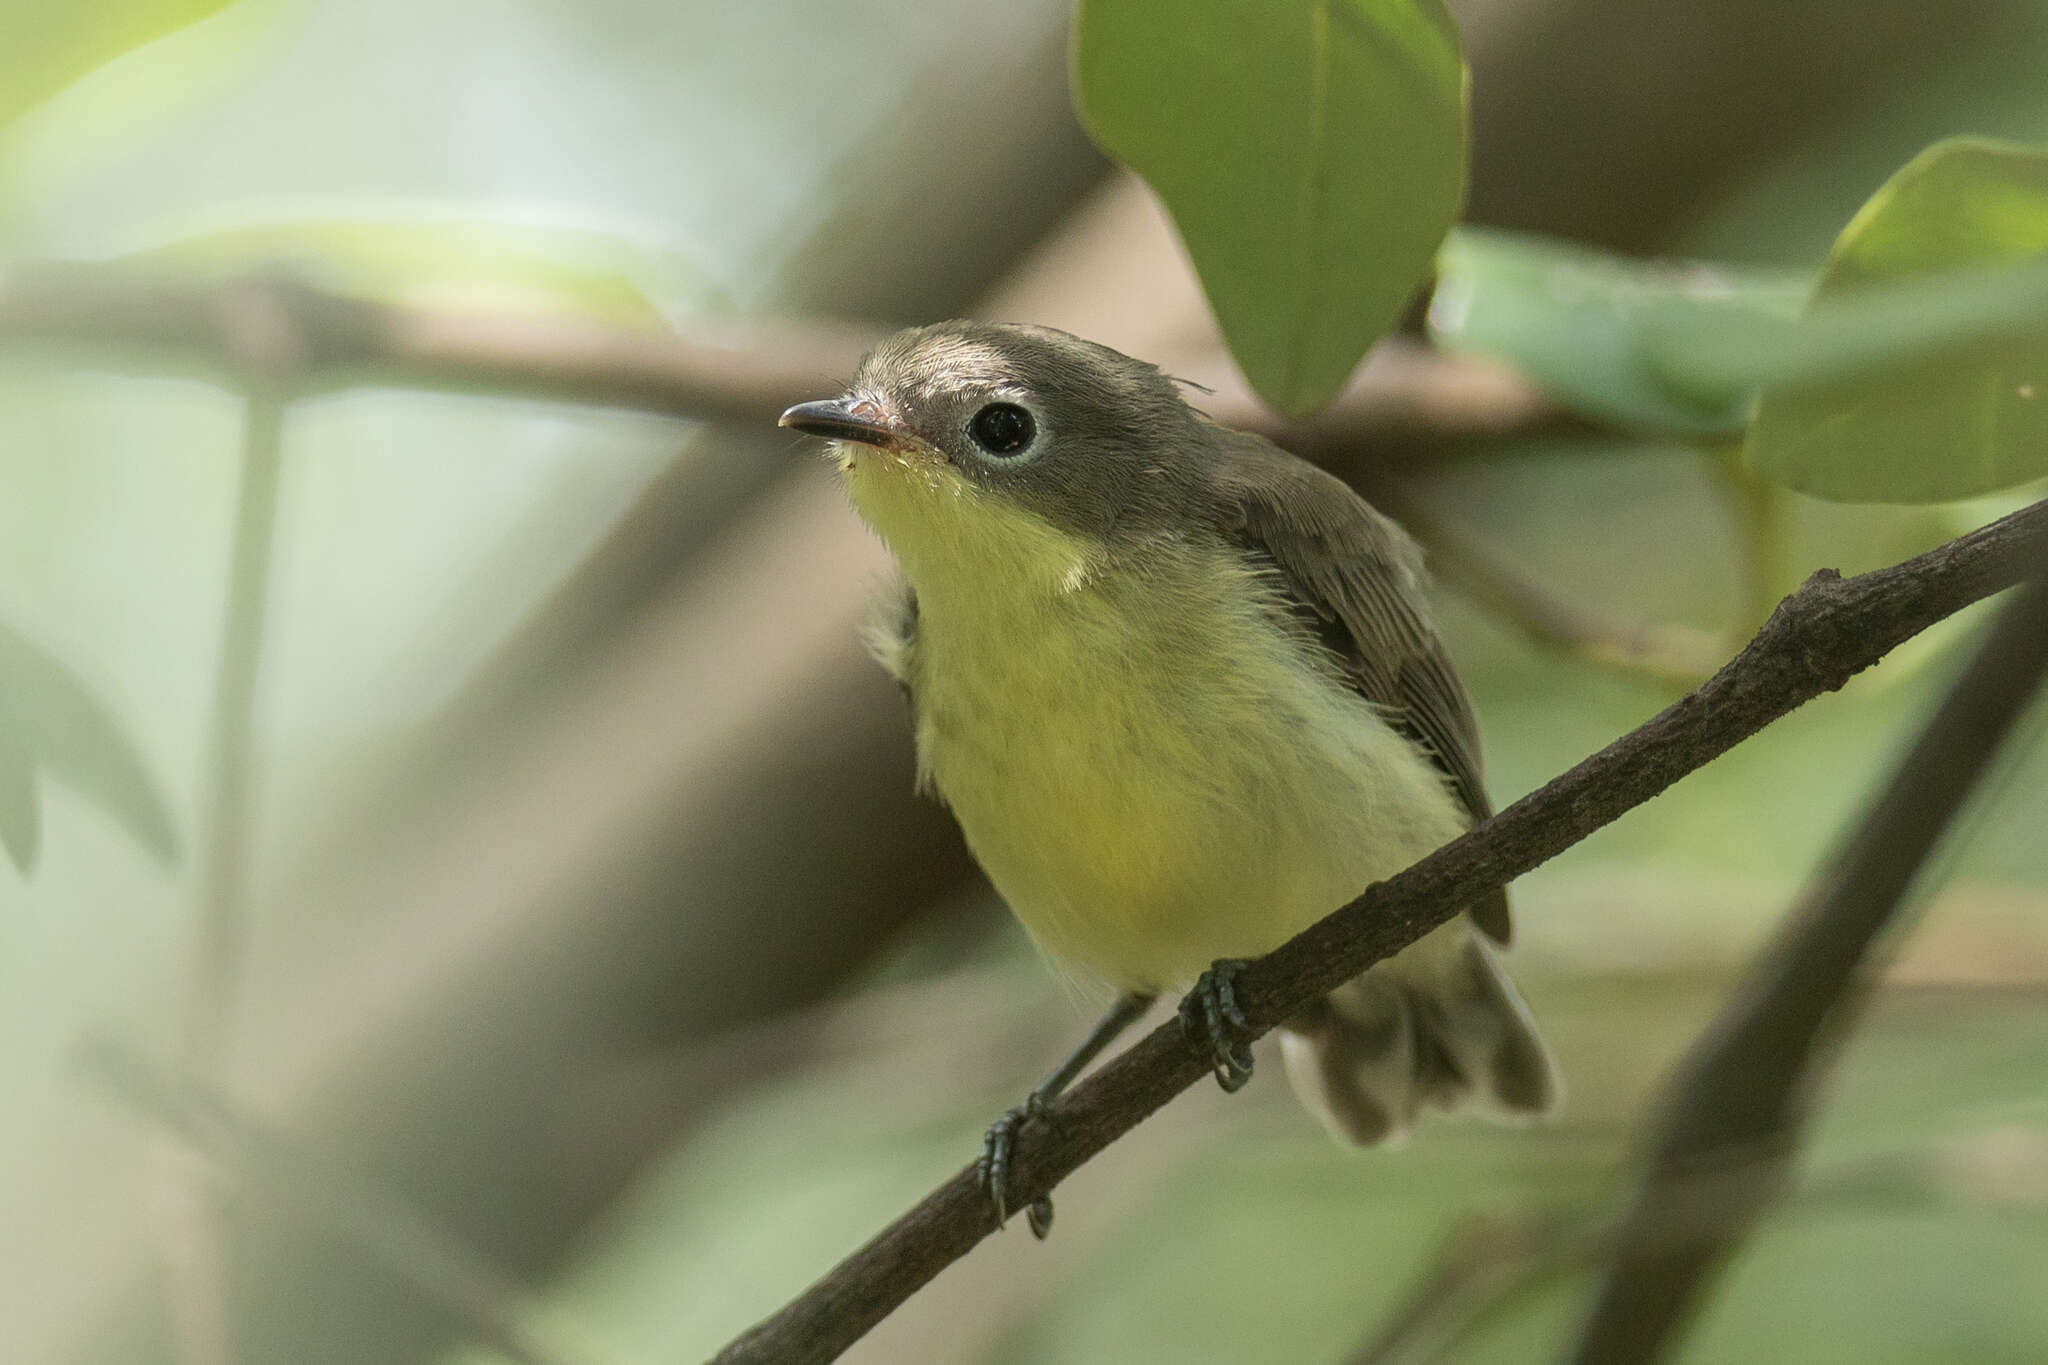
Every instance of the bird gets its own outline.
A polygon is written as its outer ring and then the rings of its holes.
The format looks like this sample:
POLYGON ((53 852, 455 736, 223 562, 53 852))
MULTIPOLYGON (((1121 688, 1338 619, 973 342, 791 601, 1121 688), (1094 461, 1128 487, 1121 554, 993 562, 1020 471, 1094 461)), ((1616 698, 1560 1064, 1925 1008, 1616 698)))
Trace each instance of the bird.
MULTIPOLYGON (((950 808, 977 863, 1043 953, 1064 974, 1113 989, 1116 1001, 1081 1046, 988 1131, 979 1168, 996 1225, 1008 1218, 1008 1173, 1019 1140, 1073 1079, 1162 993, 1190 988, 1182 1022, 1211 1048, 1218 1083, 1236 1090, 1253 1070, 1231 986, 1238 968, 1490 815, 1473 706, 1431 617, 1421 552, 1407 534, 1342 481, 1260 436, 1211 421, 1159 367, 1050 327, 958 320, 907 329, 874 346, 841 396, 790 406, 780 424, 824 440, 855 510, 890 550, 900 577, 879 599, 867 643, 910 701, 920 784, 950 808)), ((1283 1067, 1300 1100, 1338 1140, 1364 1146, 1401 1138, 1427 1107, 1518 1121, 1550 1112, 1561 1093, 1556 1066, 1501 959, 1511 926, 1503 889, 1278 1025, 1283 1067)), ((1033 1232, 1050 1230, 1051 1202, 1030 1202, 1033 1232)))

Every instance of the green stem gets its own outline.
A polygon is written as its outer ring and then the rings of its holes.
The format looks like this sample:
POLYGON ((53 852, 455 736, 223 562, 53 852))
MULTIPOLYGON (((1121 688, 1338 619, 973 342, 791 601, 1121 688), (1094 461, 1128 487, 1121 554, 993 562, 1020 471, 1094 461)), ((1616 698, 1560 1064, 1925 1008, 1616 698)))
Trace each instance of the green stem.
POLYGON ((204 791, 209 829, 202 855, 198 919, 185 999, 183 1046, 185 1063, 195 1076, 211 1076, 225 1062, 246 921, 246 877, 255 696, 274 536, 284 405, 275 394, 252 392, 245 409, 242 476, 225 618, 220 643, 204 791))
POLYGON ((1790 583, 1791 553, 1785 515, 1787 504, 1783 489, 1747 468, 1739 441, 1719 444, 1703 448, 1717 485, 1732 514, 1741 545, 1742 603, 1737 624, 1739 635, 1753 635, 1768 618, 1779 600, 1796 585, 1790 583))
MULTIPOLYGON (((266 384, 250 388, 244 411, 243 466, 205 769, 203 799, 208 831, 202 847, 197 918, 187 975, 180 1043, 182 1071, 193 1078, 218 1081, 228 1064, 247 915, 247 862, 255 699, 273 546, 285 405, 277 387, 266 384)), ((209 1187, 198 1181, 188 1162, 171 1170, 178 1212, 164 1246, 175 1351, 185 1365, 231 1365, 234 1355, 225 1215, 209 1187)))

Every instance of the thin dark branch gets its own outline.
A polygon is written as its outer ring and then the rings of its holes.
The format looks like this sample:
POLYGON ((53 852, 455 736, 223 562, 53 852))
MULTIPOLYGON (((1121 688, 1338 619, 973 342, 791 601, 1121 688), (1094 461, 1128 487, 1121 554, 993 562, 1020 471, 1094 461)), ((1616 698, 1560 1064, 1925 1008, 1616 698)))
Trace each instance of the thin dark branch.
MULTIPOLYGON (((142 352, 156 368, 168 363, 238 383, 249 360, 239 319, 255 300, 288 320, 297 347, 289 374, 292 395, 374 386, 487 393, 640 410, 679 417, 767 427, 791 403, 830 394, 850 378, 861 355, 887 329, 875 324, 821 321, 739 325, 692 324, 692 336, 566 321, 393 306, 332 294, 285 277, 250 276, 221 283, 186 282, 102 266, 44 266, 0 278, 0 340, 70 343, 103 353, 142 352)), ((1530 384, 1495 364, 1445 356, 1398 340, 1379 349, 1332 407, 1304 426, 1282 424, 1235 381, 1207 405, 1219 421, 1292 439, 1430 441, 1493 437, 1556 425, 1558 413, 1530 384)), ((1183 366, 1205 363, 1234 377, 1218 343, 1201 357, 1156 357, 1183 366)))
POLYGON ((1863 964, 1877 936, 1895 920, 1907 892, 2048 672, 2048 578, 2042 578, 2014 600, 1859 825, 1675 1074, 1648 1167, 1571 1360, 1583 1365, 1633 1365, 1658 1358, 1702 1288, 1781 1187, 1807 1113, 1807 1101, 1854 1014, 1863 964), (1689 1217, 1687 1192, 1704 1171, 1739 1175, 1719 1184, 1713 1219, 1689 1217), (1696 1235, 1673 1237, 1674 1219, 1696 1235))
MULTIPOLYGON (((1835 688, 1925 627, 2034 573, 2048 556, 2048 503, 2044 501, 1900 565, 1847 579, 1823 570, 1785 600, 1753 641, 1707 683, 1639 728, 1401 874, 1381 883, 1242 972, 1237 998, 1258 1033, 1449 919, 1480 896, 1543 863, 1808 700, 1835 688)), ((828 1362, 994 1229, 972 1165, 967 1165, 788 1305, 731 1343, 716 1358, 725 1364, 828 1362)), ((1012 1169, 1011 1190, 1019 1206, 1041 1195, 1183 1090, 1210 1074, 1206 1056, 1170 1020, 1111 1061, 1055 1107, 1053 1125, 1033 1128, 1012 1169)))
POLYGON ((476 1339, 521 1365, 564 1365, 567 1357, 539 1342, 523 1322, 534 1313, 532 1297, 511 1279, 384 1187, 235 1112, 223 1099, 197 1081, 165 1075, 117 1044, 97 1039, 82 1048, 78 1060, 84 1074, 125 1105, 161 1127, 218 1170, 235 1188, 299 1226, 322 1227, 342 1235, 465 1322, 476 1339))

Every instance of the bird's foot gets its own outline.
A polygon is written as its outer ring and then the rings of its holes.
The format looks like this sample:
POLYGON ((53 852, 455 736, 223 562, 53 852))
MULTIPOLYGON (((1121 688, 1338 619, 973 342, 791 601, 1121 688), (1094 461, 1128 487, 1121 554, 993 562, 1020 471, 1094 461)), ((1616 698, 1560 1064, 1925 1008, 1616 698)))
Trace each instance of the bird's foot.
MULTIPOLYGON (((1005 1112, 986 1131, 982 1154, 977 1164, 982 1186, 998 1229, 1005 1225, 1009 1211, 1007 1186, 1011 1162, 1019 1132, 1029 1123, 1037 1121, 1048 1125, 1052 1122, 1049 1099, 1042 1091, 1033 1091, 1022 1103, 1005 1112)), ((1028 1204, 1027 1217, 1033 1235, 1043 1241, 1049 1234, 1054 1216, 1050 1196, 1042 1196, 1028 1204)))
POLYGON ((1210 1050, 1212 1069, 1219 1086, 1228 1094, 1239 1090, 1253 1075, 1253 1060, 1247 1036, 1250 1027, 1235 998, 1235 978, 1248 963, 1243 959, 1219 959, 1201 976, 1179 1007, 1179 1019, 1185 1036, 1210 1050))

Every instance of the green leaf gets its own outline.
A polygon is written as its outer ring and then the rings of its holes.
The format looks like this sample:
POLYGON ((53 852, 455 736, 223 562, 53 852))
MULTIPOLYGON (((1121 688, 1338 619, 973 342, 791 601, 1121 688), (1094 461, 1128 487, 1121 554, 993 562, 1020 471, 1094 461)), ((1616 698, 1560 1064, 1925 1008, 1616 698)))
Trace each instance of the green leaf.
POLYGON ((1703 435, 1738 434, 1748 421, 1751 394, 1692 395, 1676 388, 1657 372, 1658 340, 1671 328, 1708 318, 1789 318, 1796 313, 1809 285, 1806 276, 1687 262, 1643 262, 1547 237, 1465 228, 1451 235, 1439 258, 1438 281, 1428 316, 1431 337, 1446 350, 1485 355, 1511 362, 1570 410, 1599 421, 1636 429, 1703 435))
MULTIPOLYGON (((62 778, 120 823, 150 854, 165 862, 177 856, 177 840, 168 808, 136 749, 114 716, 72 671, 47 652, 7 626, 0 624, 0 827, 0 832, 20 865, 20 849, 11 830, 19 830, 18 794, 10 796, 10 772, 40 769, 62 778), (13 751, 4 727, 11 724, 13 751), (9 752, 27 757, 10 763, 9 752)), ((34 854, 33 789, 29 790, 29 855, 34 854)))
POLYGON ((0 128, 88 73, 125 52, 227 8, 231 0, 0 0, 0 128))
POLYGON ((1073 90, 1081 117, 1099 144, 1150 182, 1174 217, 1233 355, 1260 396, 1285 414, 1303 415, 1332 399, 1366 349, 1396 321, 1462 205, 1466 174, 1466 72, 1455 26, 1439 0, 1211 0, 1173 5, 1147 0, 1080 0, 1077 16, 1073 90))
POLYGON ((650 295, 675 296, 697 283, 674 255, 604 232, 451 214, 429 205, 399 205, 352 217, 278 217, 191 236, 129 258, 135 263, 198 273, 227 275, 262 269, 284 269, 336 292, 387 303, 572 317, 612 325, 655 329, 666 322, 650 295))
MULTIPOLYGON (((2028 336, 2011 329, 1942 354, 1883 367, 1855 380, 1765 394, 1750 433, 1746 457, 1760 473, 1802 491, 1840 501, 1933 502, 1972 496, 2048 475, 2048 318, 2037 314, 2028 336)), ((1976 139, 1954 139, 1934 145, 1903 168, 1858 213, 1836 241, 1813 296, 1813 311, 1904 280, 1956 273, 1960 289, 1992 268, 2048 262, 2048 149, 1976 139)))
POLYGON ((32 871, 40 850, 40 809, 36 790, 34 755, 24 726, 4 695, 0 695, 0 847, 4 847, 15 867, 24 877, 32 871))

